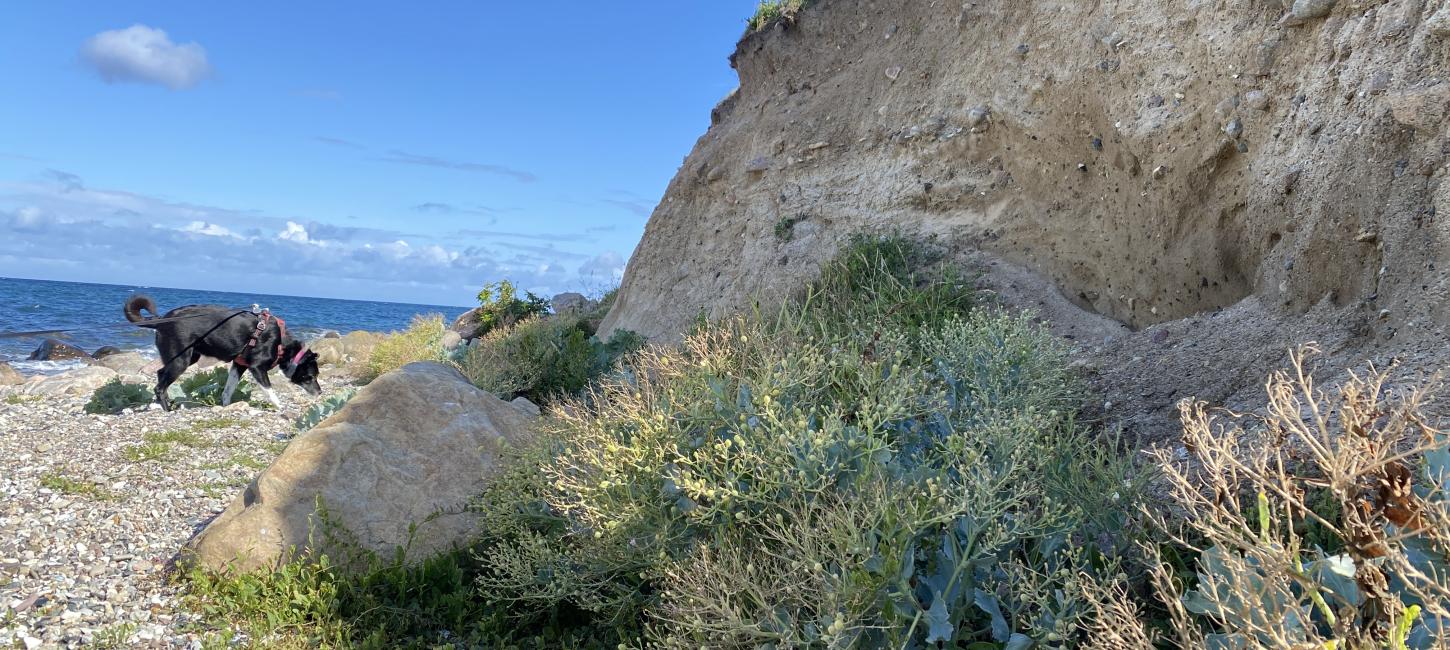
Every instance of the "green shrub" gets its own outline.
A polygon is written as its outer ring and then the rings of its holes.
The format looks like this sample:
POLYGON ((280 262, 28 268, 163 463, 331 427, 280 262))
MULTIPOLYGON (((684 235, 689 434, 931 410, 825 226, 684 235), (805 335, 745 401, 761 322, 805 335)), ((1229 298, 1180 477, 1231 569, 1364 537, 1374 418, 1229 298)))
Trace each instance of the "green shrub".
POLYGON ((369 381, 410 363, 421 361, 447 361, 448 355, 442 344, 443 337, 447 330, 443 317, 437 314, 426 316, 417 316, 407 330, 391 334, 372 350, 364 370, 364 378, 369 381))
POLYGON ((481 336, 501 328, 505 328, 531 317, 541 316, 547 313, 550 306, 547 300, 526 291, 522 298, 518 297, 516 288, 508 279, 495 283, 487 284, 478 295, 480 306, 478 313, 479 326, 474 335, 481 336))
POLYGON ((1112 569, 1114 544, 1100 541, 1136 529, 1132 511, 1141 485, 1125 461, 1095 449, 1072 415, 1080 391, 1066 371, 1062 347, 1027 319, 991 313, 960 317, 972 294, 954 282, 924 282, 905 267, 920 251, 897 238, 854 242, 801 299, 774 315, 705 325, 679 348, 647 348, 587 397, 566 401, 545 424, 544 446, 478 501, 486 523, 481 593, 512 612, 546 619, 562 611, 580 611, 665 646, 756 647, 822 646, 919 647, 940 642, 1060 643, 1080 635, 1090 604, 1075 584, 1079 572, 1112 569))
POLYGON ((96 414, 116 414, 130 408, 144 407, 155 399, 153 390, 145 385, 125 383, 116 377, 96 390, 84 407, 85 413, 96 414))
POLYGON ((348 387, 325 398, 318 403, 313 405, 294 422, 294 427, 299 431, 307 431, 315 427, 324 420, 336 413, 352 399, 359 390, 355 387, 348 387))
POLYGON ((474 384, 507 400, 522 396, 537 404, 543 404, 561 395, 577 394, 593 381, 611 369, 619 357, 643 346, 643 339, 633 332, 619 331, 605 344, 594 339, 585 315, 561 314, 543 318, 535 317, 487 334, 469 346, 462 363, 463 372, 474 384))
MULTIPOLYGON (((221 406, 230 371, 230 364, 223 364, 206 371, 196 373, 185 377, 168 388, 168 395, 175 404, 185 407, 212 407, 221 406)), ((244 374, 239 380, 232 396, 232 403, 246 402, 254 408, 267 409, 274 408, 272 404, 264 399, 258 399, 254 392, 254 387, 244 374)))
POLYGON ((808 0, 761 0, 754 15, 747 22, 747 34, 760 31, 778 22, 794 23, 797 15, 805 6, 808 0))

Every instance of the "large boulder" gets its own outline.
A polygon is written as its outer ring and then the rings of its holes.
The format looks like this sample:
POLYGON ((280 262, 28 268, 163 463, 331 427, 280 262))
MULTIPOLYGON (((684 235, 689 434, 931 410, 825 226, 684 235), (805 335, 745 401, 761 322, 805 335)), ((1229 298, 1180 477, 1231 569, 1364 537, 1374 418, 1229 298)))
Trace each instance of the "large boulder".
POLYGON ((91 355, 81 349, 58 340, 47 338, 41 344, 27 359, 34 361, 51 361, 80 360, 88 362, 94 361, 91 355))
POLYGON ((550 302, 554 312, 559 314, 572 313, 585 313, 595 308, 598 303, 585 297, 581 294, 573 292, 559 294, 553 297, 550 302))
POLYGON ((297 439, 188 545, 188 557, 213 570, 251 571, 272 568, 300 553, 339 551, 325 542, 330 531, 354 540, 358 547, 388 556, 409 542, 409 527, 418 526, 406 553, 410 561, 466 544, 477 534, 478 517, 460 507, 481 492, 498 471, 502 449, 526 440, 533 419, 509 404, 473 386, 456 369, 437 363, 420 361, 385 375, 365 387, 340 411, 297 439), (326 507, 326 526, 318 515, 318 504, 326 507))
POLYGON ((99 358, 97 365, 111 369, 123 375, 137 375, 144 374, 143 370, 149 363, 148 359, 136 352, 129 351, 112 354, 99 358))
POLYGON ((49 397, 64 396, 89 396, 96 390, 118 376, 117 372, 109 368, 97 365, 78 368, 59 374, 47 376, 33 376, 20 387, 20 392, 29 395, 49 397))
POLYGON ((464 313, 457 318, 450 327, 450 330, 456 332, 465 341, 471 340, 477 337, 478 331, 482 325, 480 317, 481 307, 472 309, 464 313))
POLYGON ((25 376, 17 371, 7 363, 0 362, 0 386, 11 386, 25 383, 25 376))
POLYGON ((308 345, 310 349, 318 354, 319 363, 326 365, 347 365, 366 361, 372 351, 386 335, 363 331, 353 331, 344 336, 323 338, 312 341, 308 345))

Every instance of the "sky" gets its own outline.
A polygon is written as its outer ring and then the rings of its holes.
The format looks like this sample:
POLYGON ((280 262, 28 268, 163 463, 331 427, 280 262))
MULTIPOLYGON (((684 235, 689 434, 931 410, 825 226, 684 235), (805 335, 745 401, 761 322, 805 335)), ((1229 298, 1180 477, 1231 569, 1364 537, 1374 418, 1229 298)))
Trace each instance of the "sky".
POLYGON ((709 110, 738 83, 727 60, 757 0, 684 0, 663 12, 654 3, 350 2, 90 2, 56 1, 0 4, 0 204, 0 276, 468 306, 483 284, 505 278, 545 296, 564 291, 598 292, 615 285, 665 187, 709 123, 709 110))

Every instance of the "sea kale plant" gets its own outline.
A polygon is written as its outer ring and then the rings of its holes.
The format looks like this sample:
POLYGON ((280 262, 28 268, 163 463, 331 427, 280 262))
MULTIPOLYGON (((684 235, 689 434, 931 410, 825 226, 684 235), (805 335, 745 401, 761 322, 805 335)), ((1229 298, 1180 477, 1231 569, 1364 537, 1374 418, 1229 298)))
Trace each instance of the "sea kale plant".
POLYGON ((136 408, 146 406, 155 399, 153 391, 150 387, 140 384, 124 383, 118 377, 97 389, 84 407, 85 413, 98 414, 116 414, 130 408, 136 408))
POLYGON ((972 290, 949 275, 917 273, 933 260, 921 247, 896 238, 855 240, 801 296, 778 309, 704 325, 677 347, 649 346, 586 396, 565 401, 543 424, 544 440, 478 501, 486 532, 478 551, 481 596, 535 625, 578 616, 619 636, 613 641, 673 647, 934 647, 941 643, 992 642, 1007 647, 1069 647, 1083 635, 1091 603, 1078 583, 1082 574, 1114 570, 1116 550, 1137 524, 1130 509, 1141 483, 1115 453, 1099 453, 1073 416, 1081 388, 1066 370, 1065 349, 1026 317, 975 307, 972 290))
POLYGON ((522 396, 537 404, 544 404, 561 396, 578 394, 594 381, 614 369, 619 358, 643 347, 643 338, 626 330, 616 331, 608 341, 602 342, 595 338, 589 316, 569 313, 542 317, 532 317, 508 327, 495 330, 469 344, 460 364, 463 372, 477 386, 507 400, 522 396))
POLYGON ((358 387, 347 387, 330 395, 307 409, 294 423, 294 428, 304 432, 316 427, 320 423, 342 409, 358 392, 358 387))

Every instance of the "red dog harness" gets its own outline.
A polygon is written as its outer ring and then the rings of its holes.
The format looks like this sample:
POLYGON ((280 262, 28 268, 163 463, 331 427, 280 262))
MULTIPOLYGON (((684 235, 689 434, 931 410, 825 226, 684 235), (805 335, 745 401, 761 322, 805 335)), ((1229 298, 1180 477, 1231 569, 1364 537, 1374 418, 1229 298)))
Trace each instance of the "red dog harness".
MULTIPOLYGON (((269 311, 263 311, 260 316, 251 338, 244 348, 239 352, 234 361, 239 366, 246 367, 250 365, 245 359, 246 352, 257 346, 259 337, 264 333, 270 321, 275 320, 279 330, 279 340, 273 364, 263 370, 269 370, 280 362, 284 353, 283 341, 287 338, 285 320, 275 317, 269 311)), ((307 348, 303 346, 290 362, 291 366, 296 366, 307 352, 307 348)))

